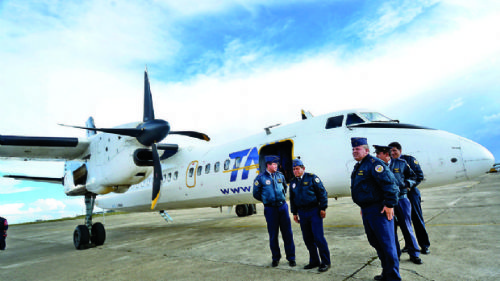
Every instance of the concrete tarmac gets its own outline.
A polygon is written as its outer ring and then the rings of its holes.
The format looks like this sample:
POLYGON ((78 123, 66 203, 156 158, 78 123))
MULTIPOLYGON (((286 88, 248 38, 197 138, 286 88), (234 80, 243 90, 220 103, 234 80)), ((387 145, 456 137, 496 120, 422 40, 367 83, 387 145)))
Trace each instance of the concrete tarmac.
MULTIPOLYGON (((299 225, 292 222, 296 247, 297 267, 290 268, 284 257, 277 268, 272 268, 266 225, 261 204, 257 205, 258 213, 252 216, 240 218, 224 209, 222 213, 217 209, 210 208, 169 211, 174 223, 167 223, 156 213, 144 213, 94 217, 94 222, 100 221, 105 224, 107 237, 104 245, 84 250, 75 251, 72 240, 72 233, 77 224, 82 224, 83 220, 74 220, 26 225, 14 225, 9 228, 6 251, 0 251, 0 280, 268 280, 371 280, 382 271, 375 250, 367 242, 358 208, 349 197, 330 200, 325 221, 325 234, 332 256, 333 267, 325 273, 302 269, 308 262, 308 253, 303 242, 299 225)), ((423 197, 423 210, 431 243, 430 255, 421 255, 424 264, 418 265, 411 263, 407 254, 401 255, 400 270, 403 280, 500 280, 500 173, 485 175, 472 182, 421 190, 423 197)))

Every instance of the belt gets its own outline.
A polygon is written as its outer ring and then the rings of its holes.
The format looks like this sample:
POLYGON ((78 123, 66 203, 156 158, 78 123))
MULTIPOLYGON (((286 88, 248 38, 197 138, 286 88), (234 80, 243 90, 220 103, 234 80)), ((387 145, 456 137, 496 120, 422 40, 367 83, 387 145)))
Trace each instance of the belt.
POLYGON ((280 202, 276 202, 265 204, 263 205, 266 207, 278 207, 282 206, 285 202, 286 201, 278 201, 280 202))
POLYGON ((296 207, 300 210, 307 211, 316 207, 318 207, 318 202, 314 202, 307 205, 301 206, 296 207))

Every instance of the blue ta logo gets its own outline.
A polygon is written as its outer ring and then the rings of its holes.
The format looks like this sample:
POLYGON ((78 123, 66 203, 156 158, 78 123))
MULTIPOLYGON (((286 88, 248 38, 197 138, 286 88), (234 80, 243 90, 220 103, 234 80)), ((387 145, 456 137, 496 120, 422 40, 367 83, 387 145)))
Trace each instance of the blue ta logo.
POLYGON ((230 159, 236 159, 240 157, 241 161, 235 161, 235 163, 232 172, 231 170, 231 175, 230 182, 236 181, 238 174, 238 170, 243 170, 242 175, 242 180, 248 179, 249 171, 254 168, 258 168, 259 159, 259 155, 256 147, 251 149, 247 149, 229 154, 230 159), (246 161, 244 167, 238 167, 243 160, 244 156, 247 156, 246 161))

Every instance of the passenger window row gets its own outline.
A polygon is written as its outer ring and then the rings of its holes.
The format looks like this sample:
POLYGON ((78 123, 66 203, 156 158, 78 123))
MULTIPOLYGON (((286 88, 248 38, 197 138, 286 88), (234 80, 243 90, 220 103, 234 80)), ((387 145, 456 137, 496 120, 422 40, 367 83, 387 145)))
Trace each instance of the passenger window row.
MULTIPOLYGON (((209 163, 204 166, 204 167, 200 165, 200 166, 197 167, 196 172, 197 176, 201 176, 203 174, 203 170, 204 170, 204 174, 210 174, 211 172, 211 164, 209 163)), ((168 174, 164 174, 164 180, 165 178, 168 182, 177 180, 178 178, 178 170, 173 173, 169 172, 168 174)), ((220 163, 218 160, 213 166, 213 172, 217 174, 220 170, 220 163)), ((229 159, 228 159, 224 161, 224 170, 226 171, 230 169, 231 160, 229 159)), ((235 159, 235 165, 238 169, 240 165, 242 160, 240 156, 235 159)), ((195 170, 194 168, 190 168, 188 172, 188 177, 193 177, 194 175, 195 170)))

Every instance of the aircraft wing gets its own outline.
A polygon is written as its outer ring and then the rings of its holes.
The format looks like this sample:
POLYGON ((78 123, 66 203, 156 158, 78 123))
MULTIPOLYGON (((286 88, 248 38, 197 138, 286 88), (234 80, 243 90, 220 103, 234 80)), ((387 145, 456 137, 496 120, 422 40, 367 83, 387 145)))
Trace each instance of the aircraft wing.
POLYGON ((83 159, 89 156, 90 154, 88 150, 90 143, 88 139, 84 139, 65 137, 42 137, 16 136, 0 135, 0 159, 4 158, 8 159, 15 158, 22 160, 70 160, 83 159))
POLYGON ((63 177, 59 178, 39 177, 28 176, 20 175, 5 175, 2 177, 9 178, 13 178, 11 179, 30 181, 41 182, 59 184, 63 184, 63 177))

